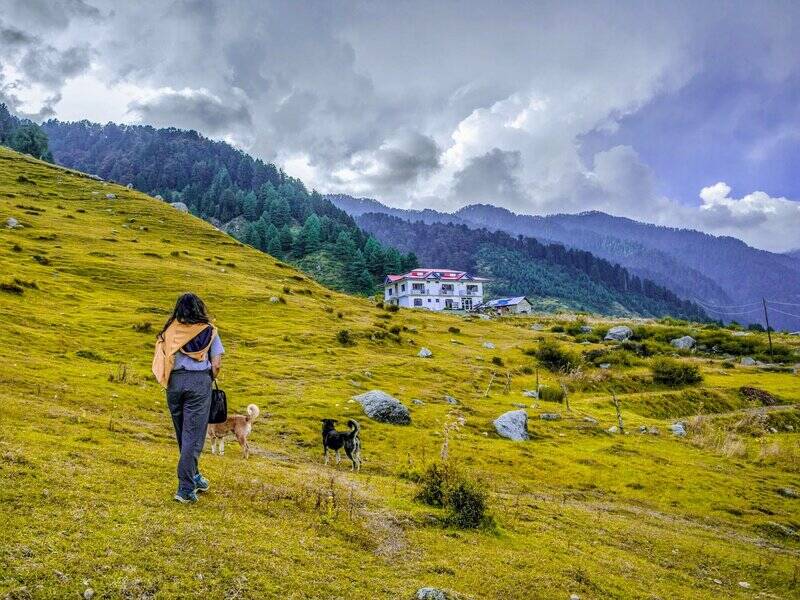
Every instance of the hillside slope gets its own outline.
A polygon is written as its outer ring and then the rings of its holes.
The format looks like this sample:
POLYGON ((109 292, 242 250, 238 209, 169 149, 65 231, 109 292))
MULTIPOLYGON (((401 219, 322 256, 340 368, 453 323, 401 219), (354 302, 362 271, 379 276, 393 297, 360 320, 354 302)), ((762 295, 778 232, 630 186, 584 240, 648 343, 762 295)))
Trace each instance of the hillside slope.
MULTIPOLYGON (((797 595, 798 529, 800 502, 775 491, 798 486, 797 434, 782 430, 768 438, 729 434, 741 445, 735 454, 665 433, 670 414, 686 416, 714 403, 715 410, 748 409, 734 391, 745 383, 768 389, 787 404, 800 402, 796 375, 722 366, 718 358, 699 361, 707 380, 694 396, 648 384, 643 365, 604 371, 585 364, 588 379, 571 393, 571 409, 521 395, 536 385, 532 358, 521 351, 551 338, 574 350, 604 348, 531 327, 531 320, 483 321, 412 311, 388 312, 365 300, 332 292, 294 270, 162 202, 0 149, 0 303, 6 352, 0 371, 0 501, 5 525, 0 529, 0 596, 10 598, 77 598, 90 586, 99 598, 409 598, 422 585, 453 589, 463 598, 647 598, 790 597, 797 595), (202 467, 213 488, 195 507, 172 503, 176 449, 162 391, 149 374, 154 334, 178 293, 194 290, 206 299, 227 346, 221 382, 234 412, 255 401, 263 410, 251 436, 252 457, 244 462, 233 443, 224 457, 203 454, 202 467), (442 525, 442 511, 416 502, 413 474, 439 456, 445 424, 464 417, 461 429, 448 428, 450 460, 487 481, 496 529, 468 531, 442 525), (320 463, 319 418, 357 418, 361 422, 365 464, 360 475, 320 463), (369 421, 349 397, 375 387, 393 394, 411 409, 412 424, 403 428, 369 421), (529 406, 531 441, 515 443, 497 438, 490 422, 522 401, 529 406), (616 386, 629 436, 605 432, 617 420, 607 392, 597 384, 616 386), (347 329, 356 344, 342 347, 336 340, 347 329), (662 435, 638 434, 640 424, 660 428, 662 435), (558 421, 539 420, 539 412, 562 412, 558 421), (433 358, 417 358, 421 345, 432 349, 433 358), (23 227, 6 228, 7 218, 16 218, 23 227)), ((777 413, 800 428, 796 409, 779 409, 777 413)), ((556 389, 556 379, 541 369, 541 382, 556 389)), ((694 325, 680 330, 699 335, 694 325)))

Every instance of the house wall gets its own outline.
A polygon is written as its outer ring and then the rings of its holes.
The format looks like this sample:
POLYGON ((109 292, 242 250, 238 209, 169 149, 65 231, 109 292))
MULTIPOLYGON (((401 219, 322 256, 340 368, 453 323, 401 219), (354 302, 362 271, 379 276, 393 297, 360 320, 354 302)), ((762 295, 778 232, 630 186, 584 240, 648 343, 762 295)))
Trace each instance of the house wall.
POLYGON ((473 306, 483 301, 483 282, 457 281, 452 282, 429 280, 402 280, 385 286, 384 295, 384 302, 388 303, 397 304, 402 307, 421 308, 432 310, 444 310, 447 305, 447 300, 452 300, 453 309, 461 310, 464 298, 471 299, 473 306), (424 286, 422 291, 413 290, 411 285, 416 283, 424 286), (467 285, 476 286, 476 292, 467 294, 467 285), (422 306, 415 306, 414 298, 422 300, 422 306), (447 291, 447 285, 452 285, 452 291, 447 291))

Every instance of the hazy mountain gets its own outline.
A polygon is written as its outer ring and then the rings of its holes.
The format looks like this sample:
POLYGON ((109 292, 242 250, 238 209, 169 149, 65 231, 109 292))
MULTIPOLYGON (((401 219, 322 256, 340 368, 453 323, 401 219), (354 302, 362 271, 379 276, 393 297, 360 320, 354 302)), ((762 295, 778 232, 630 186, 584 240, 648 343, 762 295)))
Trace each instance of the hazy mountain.
MULTIPOLYGON (((800 303, 800 260, 797 252, 778 254, 753 248, 734 238, 714 236, 697 231, 658 226, 599 212, 542 216, 522 215, 491 205, 470 205, 450 214, 430 210, 420 211, 393 209, 373 200, 338 195, 328 197, 336 205, 357 218, 368 210, 385 213, 405 219, 461 224, 473 228, 484 227, 517 235, 531 236, 541 241, 558 242, 570 247, 589 251, 595 255, 620 264, 640 277, 649 279, 670 289, 683 298, 696 299, 716 307, 723 306, 727 312, 708 312, 714 317, 745 322, 762 322, 763 314, 757 311, 755 306, 740 306, 748 303, 760 301, 762 296, 775 301, 800 303)), ((797 329, 800 324, 800 318, 777 313, 772 320, 773 326, 797 329)), ((800 307, 782 312, 799 314, 800 307)))

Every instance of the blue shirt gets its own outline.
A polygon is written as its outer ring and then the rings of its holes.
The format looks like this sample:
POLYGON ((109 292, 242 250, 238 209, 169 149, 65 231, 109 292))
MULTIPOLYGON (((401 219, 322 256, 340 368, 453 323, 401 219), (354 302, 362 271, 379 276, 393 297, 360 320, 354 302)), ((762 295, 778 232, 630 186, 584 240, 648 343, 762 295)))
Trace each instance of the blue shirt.
POLYGON ((224 348, 218 335, 214 337, 208 352, 208 358, 203 361, 194 360, 179 350, 175 355, 173 370, 203 371, 211 369, 211 363, 209 358, 214 358, 224 353, 224 348))

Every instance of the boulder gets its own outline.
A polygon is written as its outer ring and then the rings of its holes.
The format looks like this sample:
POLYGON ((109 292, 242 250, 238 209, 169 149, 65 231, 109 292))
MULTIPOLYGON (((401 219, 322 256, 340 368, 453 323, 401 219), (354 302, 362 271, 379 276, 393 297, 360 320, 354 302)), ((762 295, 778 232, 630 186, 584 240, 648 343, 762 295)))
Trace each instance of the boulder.
POLYGON ((502 437, 516 441, 523 441, 528 439, 528 434, 527 427, 528 417, 525 410, 520 409, 506 412, 495 419, 493 423, 498 434, 502 437))
POLYGON ((158 194, 154 197, 156 200, 163 201, 163 197, 159 194, 158 194))
POLYGON ((696 345, 696 340, 692 337, 687 335, 679 338, 672 339, 670 343, 674 348, 679 349, 687 350, 692 348, 696 345))
POLYGON ((451 593, 437 588, 429 587, 425 587, 417 590, 413 598, 415 600, 457 600, 457 597, 451 593))
POLYGON ((180 212, 184 213, 188 213, 189 211, 188 207, 185 203, 181 202, 174 202, 169 204, 171 206, 180 212))
POLYGON ((607 429, 608 432, 612 434, 616 434, 619 430, 617 426, 615 425, 607 429))
POLYGON ((741 365, 746 366, 756 366, 757 362, 756 360, 751 357, 743 357, 740 362, 741 365))
POLYGON ((132 190, 133 189, 133 185, 132 183, 128 183, 126 186, 126 187, 128 190, 132 190))
POLYGON ((598 420, 590 416, 584 416, 582 420, 583 421, 590 424, 594 425, 598 425, 598 420))
POLYGON ((784 487, 786 488, 779 488, 777 491, 778 494, 784 497, 793 499, 800 498, 800 494, 792 488, 784 487))
POLYGON ((608 363, 602 363, 598 365, 600 369, 602 369, 606 370, 610 368, 612 364, 608 363))
POLYGON ((5 222, 6 227, 10 229, 21 228, 22 226, 16 218, 12 217, 8 217, 5 222))
POLYGON ((360 403, 366 415, 370 418, 380 422, 393 424, 408 425, 411 421, 410 414, 407 408, 395 398, 388 394, 380 390, 371 390, 362 394, 353 397, 353 399, 360 403))
POLYGON ((604 339, 612 341, 624 341, 630 338, 634 334, 630 327, 622 325, 623 326, 616 326, 609 329, 604 339))
POLYGON ((558 413, 541 413, 540 415, 540 419, 543 420, 560 420, 562 416, 558 413))
POLYGON ((270 303, 277 303, 279 302, 279 298, 275 296, 273 296, 269 298, 270 303))
POLYGON ((523 390, 522 395, 526 397, 534 398, 538 398, 538 392, 535 390, 523 390))
POLYGON ((423 358, 428 358, 432 357, 432 353, 429 348, 424 347, 422 348, 421 348, 417 356, 423 358))
POLYGON ((752 335, 752 333, 748 331, 736 331, 731 334, 731 335, 735 337, 746 337, 752 335))
POLYGON ((459 401, 454 397, 449 395, 445 395, 444 397, 444 401, 449 404, 455 405, 459 404, 459 401))
POLYGON ((416 405, 423 405, 424 403, 422 400, 418 399, 412 399, 412 403, 416 405))
POLYGON ((108 193, 105 195, 106 199, 116 199, 117 195, 112 193, 108 193))
POLYGON ((580 333, 587 334, 592 332, 593 328, 592 327, 587 325, 584 325, 579 328, 580 333))
POLYGON ((686 431, 684 423, 680 422, 676 422, 670 426, 670 430, 675 436, 682 437, 686 436, 686 431))
POLYGON ((496 347, 494 343, 488 341, 483 343, 483 347, 487 349, 495 349, 496 347))

